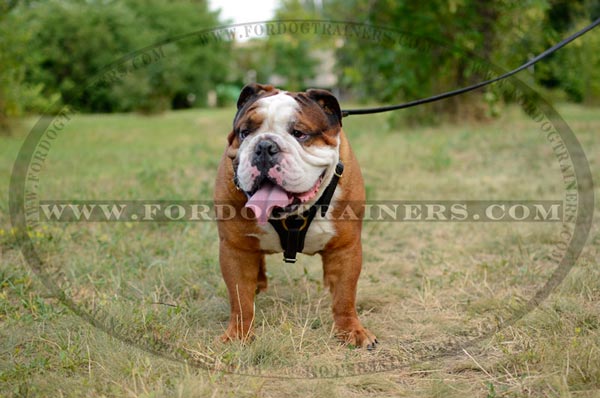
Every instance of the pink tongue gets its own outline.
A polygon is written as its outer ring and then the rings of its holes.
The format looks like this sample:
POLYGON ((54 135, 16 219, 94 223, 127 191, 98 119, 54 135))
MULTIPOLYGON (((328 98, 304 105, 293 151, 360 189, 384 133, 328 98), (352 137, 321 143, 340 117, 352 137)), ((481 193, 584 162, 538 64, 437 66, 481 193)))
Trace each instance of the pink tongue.
POLYGON ((274 207, 285 207, 292 203, 293 197, 290 195, 280 187, 269 182, 265 182, 262 187, 249 198, 245 206, 253 210, 259 224, 265 224, 267 221, 274 207))

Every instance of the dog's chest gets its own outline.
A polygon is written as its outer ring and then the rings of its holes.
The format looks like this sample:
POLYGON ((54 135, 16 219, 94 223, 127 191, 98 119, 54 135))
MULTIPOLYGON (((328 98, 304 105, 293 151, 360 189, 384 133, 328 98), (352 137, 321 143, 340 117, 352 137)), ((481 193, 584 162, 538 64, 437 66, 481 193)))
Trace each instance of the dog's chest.
MULTIPOLYGON (((331 221, 317 215, 310 225, 306 235, 304 247, 301 253, 308 254, 314 254, 322 250, 335 234, 335 227, 331 221)), ((266 251, 277 252, 283 252, 279 235, 270 224, 266 224, 260 227, 264 233, 258 234, 252 234, 259 240, 261 249, 266 251)))

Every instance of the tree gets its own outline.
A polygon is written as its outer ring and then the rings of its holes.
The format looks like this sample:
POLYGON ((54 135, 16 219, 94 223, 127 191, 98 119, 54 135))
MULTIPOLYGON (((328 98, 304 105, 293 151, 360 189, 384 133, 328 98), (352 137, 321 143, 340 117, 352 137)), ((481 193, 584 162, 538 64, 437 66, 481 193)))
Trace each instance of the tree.
MULTIPOLYGON (((464 86, 499 74, 504 70, 521 64, 573 30, 577 26, 581 27, 600 6, 598 0, 544 0, 523 2, 515 0, 484 2, 473 0, 433 0, 425 2, 386 0, 333 0, 325 2, 305 0, 285 0, 279 15, 320 15, 326 19, 352 21, 376 28, 385 27, 393 30, 392 39, 373 40, 355 36, 342 37, 343 43, 336 51, 338 77, 341 88, 360 99, 392 103, 419 98, 464 86)), ((535 72, 523 72, 517 77, 531 84, 540 83, 566 92, 573 101, 596 95, 600 78, 597 47, 599 32, 591 32, 580 43, 561 50, 552 61, 535 67, 535 72)), ((407 110, 402 113, 417 121, 437 121, 442 114, 462 121, 465 116, 478 118, 489 116, 504 93, 501 87, 493 86, 482 90, 439 102, 407 110)))
MULTIPOLYGON (((59 92, 63 103, 67 103, 82 111, 96 112, 153 111, 168 109, 175 104, 179 106, 189 98, 197 98, 196 105, 204 105, 208 91, 227 80, 230 45, 227 41, 206 43, 201 36, 193 34, 164 46, 162 56, 148 63, 138 62, 139 68, 131 68, 132 63, 119 65, 107 71, 106 66, 135 51, 166 39, 219 25, 218 15, 208 10, 207 2, 178 0, 167 3, 156 0, 127 1, 75 0, 26 2, 16 5, 10 17, 13 26, 20 35, 30 31, 26 46, 30 59, 19 87, 29 84, 42 89, 42 94, 49 97, 59 92), (99 72, 111 77, 100 84, 88 85, 99 72)), ((11 49, 19 48, 18 43, 11 45, 11 49)))
MULTIPOLYGON (((517 1, 492 2, 435 0, 423 2, 385 0, 369 2, 359 0, 337 1, 325 9, 330 16, 336 15, 342 18, 362 22, 376 28, 389 28, 392 39, 373 42, 356 37, 346 39, 337 53, 341 84, 356 93, 358 98, 367 98, 387 103, 393 103, 425 97, 437 93, 457 88, 482 80, 487 72, 480 64, 492 64, 501 59, 495 50, 503 39, 504 29, 516 12, 517 1)), ((484 92, 481 91, 404 111, 417 121, 435 122, 444 113, 460 120, 466 116, 478 118, 484 117, 489 110, 480 104, 485 104, 484 92)))
MULTIPOLYGON (((584 38, 552 55, 548 61, 541 64, 535 69, 535 79, 546 88, 564 91, 569 100, 577 102, 600 100, 600 55, 598 51, 600 40, 600 32, 596 30, 587 34, 584 38)), ((537 44, 541 51, 599 17, 600 17, 600 1, 570 0, 550 0, 549 5, 544 14, 543 34, 537 44)))
POLYGON ((18 10, 19 2, 15 0, 0 3, 0 133, 9 131, 9 120, 16 117, 33 108, 38 109, 45 109, 58 99, 58 95, 42 96, 43 84, 25 82, 26 69, 32 62, 32 55, 27 46, 31 38, 31 32, 21 28, 25 22, 25 17, 18 10))

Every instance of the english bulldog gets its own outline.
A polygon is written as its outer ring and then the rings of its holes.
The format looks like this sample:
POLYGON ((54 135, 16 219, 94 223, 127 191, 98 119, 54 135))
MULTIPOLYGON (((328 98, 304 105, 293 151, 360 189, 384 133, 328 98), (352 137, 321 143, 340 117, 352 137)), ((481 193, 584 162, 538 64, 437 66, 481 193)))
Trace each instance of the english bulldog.
POLYGON ((360 323, 355 306, 357 285, 362 265, 361 233, 364 210, 365 190, 360 168, 342 129, 342 114, 337 100, 330 92, 319 89, 311 89, 304 92, 285 92, 270 85, 250 84, 241 89, 232 129, 227 138, 227 145, 218 169, 214 194, 215 203, 226 203, 234 209, 230 217, 217 217, 220 243, 219 254, 220 268, 228 290, 230 307, 230 321, 220 341, 225 342, 236 339, 247 340, 253 335, 254 307, 255 294, 267 289, 265 255, 284 252, 285 234, 289 232, 285 220, 293 217, 301 221, 297 229, 303 234, 303 243, 298 246, 301 253, 312 255, 318 254, 322 257, 324 282, 332 294, 332 310, 336 334, 344 343, 371 349, 377 344, 377 338, 360 323), (306 225, 307 210, 319 203, 323 196, 328 196, 330 203, 321 211, 313 212, 314 220, 306 225), (357 218, 350 221, 341 216, 347 205, 357 218), (343 164, 343 176, 339 176, 339 164, 343 164))

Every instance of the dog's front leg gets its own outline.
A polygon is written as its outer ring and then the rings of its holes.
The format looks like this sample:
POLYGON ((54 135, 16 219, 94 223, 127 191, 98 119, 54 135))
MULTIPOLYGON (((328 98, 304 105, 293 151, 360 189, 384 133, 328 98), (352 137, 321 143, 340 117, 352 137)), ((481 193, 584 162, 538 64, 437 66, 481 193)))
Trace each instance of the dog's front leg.
POLYGON ((254 300, 258 282, 259 272, 264 261, 264 254, 256 251, 248 251, 241 248, 239 246, 235 247, 223 239, 220 244, 219 260, 222 274, 228 290, 230 306, 230 317, 229 324, 225 332, 221 337, 221 341, 226 342, 232 340, 239 340, 246 341, 252 337, 252 327, 254 319, 254 300))
POLYGON ((324 274, 324 283, 330 290, 332 294, 332 305, 333 315, 337 336, 345 343, 370 349, 374 348, 377 343, 376 337, 361 324, 355 307, 357 284, 361 270, 362 260, 362 251, 360 239, 356 238, 353 242, 335 250, 325 251, 322 254, 324 274))

